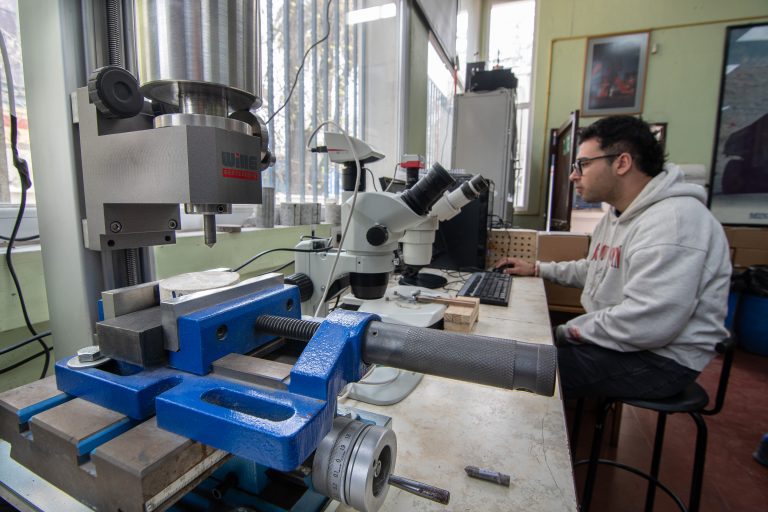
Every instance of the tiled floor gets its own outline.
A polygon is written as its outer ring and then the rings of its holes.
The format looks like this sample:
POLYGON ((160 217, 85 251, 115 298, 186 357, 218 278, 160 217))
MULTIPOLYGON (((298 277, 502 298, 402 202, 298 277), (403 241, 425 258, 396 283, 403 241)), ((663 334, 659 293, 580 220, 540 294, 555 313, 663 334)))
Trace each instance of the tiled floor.
MULTIPOLYGON (((768 511, 768 468, 757 463, 752 456, 763 434, 768 432, 768 358, 737 350, 724 407, 719 415, 704 418, 708 426, 709 436, 701 505, 701 512, 768 511)), ((688 502, 696 430, 692 419, 687 415, 676 414, 668 417, 661 467, 660 479, 682 498, 684 503, 688 502)), ((647 470, 650 464, 657 415, 650 411, 624 406, 618 448, 609 448, 606 435, 602 457, 617 460, 647 470)), ((607 466, 600 466, 591 512, 614 511, 631 512, 644 510, 646 486, 641 478, 607 466)), ((699 382, 714 396, 721 365, 719 360, 714 360, 699 378, 699 382)), ((577 451, 578 459, 587 458, 592 434, 591 418, 585 415, 577 451)), ((662 492, 657 492, 654 511, 659 512, 679 510, 671 499, 662 492)), ((576 468, 576 484, 579 495, 583 487, 587 466, 576 468)))

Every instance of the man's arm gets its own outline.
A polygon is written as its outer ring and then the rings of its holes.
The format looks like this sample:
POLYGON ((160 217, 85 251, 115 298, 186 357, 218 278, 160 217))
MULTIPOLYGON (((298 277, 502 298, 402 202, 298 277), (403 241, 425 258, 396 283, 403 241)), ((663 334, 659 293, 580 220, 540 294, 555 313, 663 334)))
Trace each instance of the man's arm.
POLYGON ((588 263, 586 259, 566 262, 551 263, 541 262, 531 263, 519 258, 510 257, 508 258, 503 258, 495 264, 495 268, 500 269, 505 273, 513 275, 542 277, 567 286, 583 288, 586 278, 588 263))
POLYGON ((585 258, 580 260, 559 262, 539 262, 539 276, 565 286, 580 288, 584 288, 589 264, 588 260, 585 258))
POLYGON ((591 343, 619 351, 637 351, 662 347, 676 339, 689 320, 699 302, 698 289, 702 273, 710 271, 704 267, 706 253, 702 250, 671 244, 662 244, 639 249, 627 259, 627 272, 628 278, 623 291, 623 300, 617 305, 582 315, 566 324, 569 341, 591 343))

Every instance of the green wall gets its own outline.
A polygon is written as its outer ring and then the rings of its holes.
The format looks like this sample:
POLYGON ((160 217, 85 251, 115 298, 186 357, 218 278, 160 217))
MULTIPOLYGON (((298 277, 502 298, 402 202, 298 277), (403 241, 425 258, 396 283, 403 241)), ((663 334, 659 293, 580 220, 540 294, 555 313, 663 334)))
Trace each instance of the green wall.
MULTIPOLYGON (((648 121, 668 123, 667 146, 670 161, 678 163, 703 163, 708 169, 711 163, 726 26, 768 20, 768 1, 764 0, 587 0, 537 0, 534 87, 534 113, 531 146, 531 208, 536 214, 527 216, 518 215, 515 223, 527 228, 542 229, 545 224, 547 174, 545 149, 549 130, 563 124, 572 110, 580 108, 587 39, 591 36, 650 30, 650 46, 656 45, 657 51, 649 55, 646 87, 642 117, 648 121)), ((592 123, 597 118, 583 118, 581 125, 592 123)))

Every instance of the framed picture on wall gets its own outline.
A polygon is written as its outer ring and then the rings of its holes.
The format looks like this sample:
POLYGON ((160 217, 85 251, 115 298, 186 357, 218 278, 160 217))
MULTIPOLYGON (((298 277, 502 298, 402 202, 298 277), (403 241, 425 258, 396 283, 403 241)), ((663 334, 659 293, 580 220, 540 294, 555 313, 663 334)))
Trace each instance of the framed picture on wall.
POLYGON ((715 217, 724 224, 737 225, 768 225, 768 86, 768 23, 727 27, 723 66, 721 72, 721 86, 710 186, 710 207, 715 217))
POLYGON ((638 114, 642 111, 647 65, 649 32, 634 33, 594 38, 588 38, 582 100, 582 116, 599 116, 619 114, 638 114))

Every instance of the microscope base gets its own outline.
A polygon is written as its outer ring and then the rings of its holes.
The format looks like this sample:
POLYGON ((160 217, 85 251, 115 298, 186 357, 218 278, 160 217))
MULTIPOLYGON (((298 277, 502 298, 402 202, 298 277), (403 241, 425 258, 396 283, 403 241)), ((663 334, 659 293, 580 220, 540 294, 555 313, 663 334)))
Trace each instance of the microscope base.
POLYGON ((418 274, 407 276, 403 275, 398 281, 400 285, 417 286, 432 289, 441 288, 447 284, 447 279, 439 275, 426 273, 416 273, 418 274))
POLYGON ((410 394, 421 381, 423 374, 415 372, 400 370, 395 368, 378 366, 374 368, 365 378, 358 382, 350 384, 348 398, 375 405, 390 405, 400 402, 410 394))

